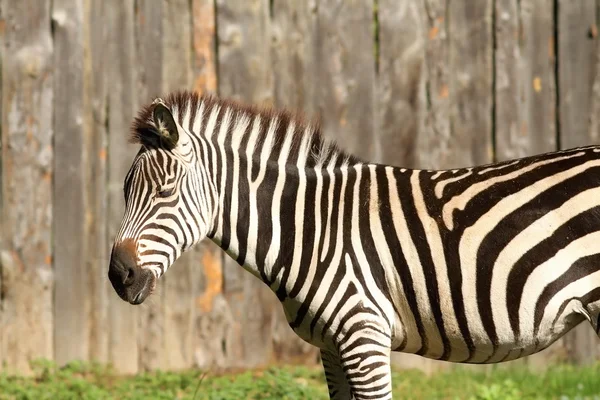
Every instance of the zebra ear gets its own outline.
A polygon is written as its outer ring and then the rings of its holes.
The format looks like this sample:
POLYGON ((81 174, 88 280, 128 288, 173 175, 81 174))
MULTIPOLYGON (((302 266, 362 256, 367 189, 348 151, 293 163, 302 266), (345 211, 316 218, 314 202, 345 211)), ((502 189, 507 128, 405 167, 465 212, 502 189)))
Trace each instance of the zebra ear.
POLYGON ((157 133, 159 137, 159 142, 166 148, 170 150, 176 147, 179 137, 178 129, 171 111, 161 102, 157 102, 154 107, 153 112, 153 118, 157 133))

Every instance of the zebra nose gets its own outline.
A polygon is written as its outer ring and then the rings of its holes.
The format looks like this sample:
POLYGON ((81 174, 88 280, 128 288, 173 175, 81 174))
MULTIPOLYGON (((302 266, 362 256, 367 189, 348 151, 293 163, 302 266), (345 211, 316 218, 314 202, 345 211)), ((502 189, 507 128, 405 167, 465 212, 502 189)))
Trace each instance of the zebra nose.
POLYGON ((137 247, 135 241, 131 239, 115 243, 111 256, 108 275, 110 281, 117 294, 124 300, 132 304, 141 304, 152 291, 155 279, 153 273, 149 270, 143 269, 138 265, 137 256, 137 247))
POLYGON ((125 287, 130 286, 136 281, 139 268, 137 267, 136 250, 135 242, 129 239, 114 245, 109 269, 109 276, 112 281, 121 283, 125 287))

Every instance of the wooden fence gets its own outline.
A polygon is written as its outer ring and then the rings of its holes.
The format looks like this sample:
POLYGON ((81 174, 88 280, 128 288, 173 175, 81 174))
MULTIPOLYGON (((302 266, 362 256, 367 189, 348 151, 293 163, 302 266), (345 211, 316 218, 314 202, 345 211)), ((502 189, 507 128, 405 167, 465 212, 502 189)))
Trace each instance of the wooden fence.
MULTIPOLYGON (((0 364, 10 371, 28 371, 29 360, 44 357, 62 363, 75 359, 111 362, 122 372, 193 367, 251 367, 274 361, 316 361, 316 352, 292 334, 272 293, 208 243, 185 255, 161 282, 159 291, 146 306, 132 307, 121 301, 108 285, 106 274, 110 244, 123 212, 122 181, 136 148, 126 143, 130 123, 140 104, 176 88, 210 91, 252 102, 297 108, 322 116, 326 133, 362 157, 399 165, 427 168, 465 166, 583 144, 598 143, 600 99, 598 20, 600 2, 593 0, 308 0, 0 0, 0 121, 0 364)), ((597 339, 589 326, 582 326, 547 351, 524 362, 540 365, 555 356, 585 363, 599 355, 597 339)), ((433 370, 449 365, 411 356, 396 356, 397 364, 433 370)))

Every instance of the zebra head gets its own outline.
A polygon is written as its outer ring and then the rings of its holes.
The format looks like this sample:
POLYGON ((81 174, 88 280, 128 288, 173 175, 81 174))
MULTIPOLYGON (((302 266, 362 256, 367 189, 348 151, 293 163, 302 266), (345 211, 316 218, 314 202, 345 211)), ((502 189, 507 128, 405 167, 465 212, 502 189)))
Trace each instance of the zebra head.
POLYGON ((207 182, 201 187, 202 177, 207 178, 202 166, 197 160, 190 132, 180 125, 172 112, 162 100, 158 99, 143 111, 134 124, 133 134, 135 141, 142 145, 124 181, 125 212, 120 228, 116 235, 111 255, 108 276, 117 294, 124 300, 132 304, 140 304, 153 292, 157 280, 182 253, 207 235, 211 213, 207 200, 202 191, 209 190, 207 182))

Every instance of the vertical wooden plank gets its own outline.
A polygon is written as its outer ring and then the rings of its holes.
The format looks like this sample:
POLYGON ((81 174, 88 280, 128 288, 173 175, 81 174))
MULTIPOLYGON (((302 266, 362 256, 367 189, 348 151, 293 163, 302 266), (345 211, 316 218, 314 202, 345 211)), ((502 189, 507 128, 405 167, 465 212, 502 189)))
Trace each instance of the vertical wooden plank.
POLYGON ((89 315, 89 356, 91 360, 103 363, 109 362, 109 328, 108 303, 112 288, 107 278, 108 258, 110 250, 107 235, 107 143, 108 139, 107 88, 107 66, 106 59, 108 55, 107 38, 107 12, 104 0, 85 0, 84 30, 85 34, 84 65, 85 138, 87 159, 86 178, 87 203, 86 228, 88 242, 86 263, 88 271, 88 282, 90 305, 92 311, 89 315))
MULTIPOLYGON (((193 322, 193 362, 195 366, 202 368, 209 368, 213 367, 224 368, 228 366, 228 357, 232 340, 227 340, 232 332, 231 328, 234 322, 226 299, 223 293, 223 251, 207 239, 192 250, 194 262, 193 285, 195 318, 193 322)), ((216 13, 214 0, 192 0, 192 77, 194 90, 201 93, 217 91, 216 22, 216 13)))
POLYGON ((85 173, 86 169, 83 128, 84 117, 83 60, 83 1, 54 0, 52 4, 52 18, 54 33, 54 177, 53 185, 54 199, 53 217, 55 222, 53 228, 54 270, 59 279, 55 279, 54 294, 54 341, 55 361, 60 365, 73 360, 87 360, 89 350, 88 317, 90 310, 87 283, 87 269, 83 267, 87 262, 85 173))
MULTIPOLYGON (((270 62, 270 37, 269 0, 237 0, 233 1, 217 0, 216 4, 218 37, 218 87, 220 95, 260 104, 271 104, 273 96, 273 86, 270 62)), ((227 356, 229 365, 237 367, 251 367, 266 363, 271 357, 271 341, 272 333, 270 329, 275 299, 263 283, 244 271, 235 261, 225 255, 223 283, 225 296, 229 304, 233 324, 223 346, 228 350, 227 356), (244 299, 253 299, 250 303, 244 299)))
MULTIPOLYGON (((590 143, 600 143, 600 52, 598 49, 600 46, 600 41, 596 40, 596 48, 597 48, 595 60, 594 78, 592 86, 592 103, 590 113, 590 121, 588 133, 588 139, 590 143)), ((590 35, 593 37, 599 34, 598 32, 600 20, 600 0, 596 0, 596 23, 590 27, 590 35)))
MULTIPOLYGON (((500 161, 556 150, 556 98, 555 73, 553 0, 496 0, 495 27, 496 40, 495 61, 496 74, 495 85, 495 118, 496 158, 500 161)), ((535 368, 549 363, 557 354, 564 352, 562 339, 547 350, 524 359, 515 361, 506 365, 527 364, 535 368)))
POLYGON ((53 84, 53 46, 50 25, 50 1, 29 0, 17 1, 3 0, 1 5, 5 22, 4 53, 12 55, 2 61, 2 126, 4 193, 5 248, 2 254, 2 312, 0 324, 2 337, 1 364, 8 366, 10 370, 29 371, 29 361, 39 357, 53 358, 52 345, 53 341, 52 300, 53 278, 51 249, 52 213, 52 176, 53 152, 52 148, 53 84))
POLYGON ((415 168, 431 168, 457 166, 468 162, 460 160, 463 154, 452 155, 452 141, 450 125, 450 114, 451 100, 449 94, 449 87, 452 74, 449 68, 449 27, 447 5, 447 0, 424 0, 427 39, 425 55, 425 69, 423 73, 424 97, 425 107, 420 116, 419 134, 417 138, 415 168))
POLYGON ((445 0, 425 0, 428 28, 428 40, 426 54, 427 71, 425 85, 425 100, 427 109, 423 116, 422 126, 417 145, 419 156, 418 165, 423 168, 450 168, 490 162, 493 157, 492 135, 493 75, 492 0, 485 0, 474 3, 452 2, 445 0))
POLYGON ((596 74, 596 58, 598 50, 597 32, 593 31, 596 23, 596 1, 579 1, 557 0, 558 64, 559 123, 560 143, 562 148, 567 148, 590 144, 589 129, 591 117, 594 81, 596 74))
MULTIPOLYGON (((314 7, 308 2, 294 2, 274 1, 271 6, 271 59, 273 75, 274 102, 278 107, 282 107, 303 112, 312 118, 315 108, 314 104, 316 83, 314 79, 314 73, 319 66, 312 62, 314 56, 316 25, 317 20, 314 7)), ((318 353, 317 349, 300 339, 289 326, 282 308, 277 304, 273 310, 274 314, 272 323, 273 341, 273 358, 280 362, 316 362, 318 353)))
POLYGON ((240 99, 247 102, 268 104, 272 103, 273 93, 273 87, 270 63, 270 39, 269 0, 236 0, 232 1, 216 0, 218 39, 218 72, 219 76, 218 89, 221 95, 240 99))
MULTIPOLYGON (((592 115, 594 96, 594 82, 597 72, 598 43, 597 32, 594 28, 597 21, 597 5, 595 1, 573 2, 562 0, 557 0, 558 77, 559 115, 558 125, 561 149, 592 144, 597 144, 598 132, 590 130, 591 121, 597 116, 592 115)), ((597 343, 597 335, 586 325, 582 324, 574 329, 565 339, 568 356, 572 361, 580 363, 589 363, 594 361, 598 354, 597 343)))
POLYGON ((374 86, 375 70, 373 30, 373 0, 336 0, 327 2, 320 2, 317 11, 317 46, 314 64, 318 65, 317 78, 316 102, 323 117, 323 127, 326 132, 344 145, 344 148, 363 158, 371 160, 378 159, 380 151, 377 146, 374 130, 374 86))
MULTIPOLYGON (((414 156, 407 155, 409 164, 419 168, 450 168, 490 162, 493 158, 493 113, 494 107, 493 76, 493 0, 487 0, 470 3, 444 0, 423 0, 421 12, 425 22, 426 41, 424 55, 424 68, 419 66, 418 56, 412 55, 417 60, 406 61, 405 73, 409 73, 413 64, 415 78, 421 78, 421 88, 407 87, 407 92, 420 99, 409 104, 420 104, 421 110, 418 118, 416 143, 407 142, 414 150, 414 156)), ((421 369, 427 372, 432 372, 450 367, 447 363, 421 360, 405 355, 394 357, 394 363, 421 369)), ((386 9, 378 13, 382 19, 380 67, 384 86, 389 61, 385 46, 386 26, 395 26, 386 20, 386 9)), ((395 122, 385 122, 381 131, 386 137, 381 143, 387 143, 385 126, 393 126, 395 122)), ((413 43, 413 51, 418 52, 418 45, 413 43)), ((395 124, 405 124, 405 121, 396 120, 395 124)), ((418 14, 415 7, 413 13, 418 14)), ((409 137, 410 133, 402 134, 409 137)), ((380 4, 385 7, 386 2, 380 4)))
POLYGON ((496 4, 496 79, 495 84, 496 106, 495 110, 496 148, 496 156, 499 161, 556 150, 556 101, 553 9, 552 0, 498 0, 496 4))
MULTIPOLYGON (((4 11, 3 7, 4 3, 0 0, 0 321, 3 321, 2 317, 3 301, 4 297, 3 275, 2 271, 4 260, 8 255, 8 247, 6 240, 8 237, 5 232, 8 221, 5 217, 4 201, 5 195, 4 180, 4 158, 5 148, 3 145, 3 133, 1 128, 4 121, 3 117, 4 113, 3 106, 4 102, 3 91, 3 81, 2 76, 4 61, 4 49, 5 43, 4 39, 6 23, 4 11)), ((4 347, 3 344, 3 327, 0 327, 0 369, 2 364, 4 347)))
POLYGON ((209 240, 199 244, 195 252, 194 260, 198 261, 195 266, 195 270, 201 274, 194 273, 194 289, 195 293, 194 304, 195 312, 193 344, 193 359, 194 365, 200 368, 222 368, 231 367, 230 354, 235 353, 232 349, 234 343, 236 322, 233 317, 231 310, 223 291, 224 282, 223 269, 223 251, 209 240))
POLYGON ((461 163, 482 164, 493 160, 492 134, 493 72, 492 0, 483 0, 476 3, 448 2, 448 22, 450 26, 449 38, 449 67, 453 76, 449 88, 449 95, 452 103, 450 117, 452 140, 452 154, 461 156, 461 163))
MULTIPOLYGON (((140 61, 136 56, 136 50, 134 44, 134 0, 106 0, 107 17, 108 67, 107 76, 110 83, 108 110, 108 209, 107 214, 109 242, 112 245, 115 234, 121 222, 124 211, 124 203, 122 190, 124 177, 130 166, 138 147, 128 143, 130 124, 138 108, 135 70, 140 61)), ((125 373, 134 373, 138 371, 138 308, 123 302, 109 287, 109 320, 110 324, 109 359, 118 371, 125 373)))
MULTIPOLYGON (((400 4, 392 0, 379 0, 377 3, 378 29, 375 33, 378 41, 378 69, 376 91, 376 114, 377 140, 379 144, 381 162, 406 167, 425 168, 430 167, 429 159, 421 166, 417 147, 419 138, 427 132, 420 130, 422 116, 427 110, 424 86, 426 77, 425 54, 428 45, 435 44, 437 30, 428 31, 425 9, 421 0, 408 1, 400 4)), ((405 369, 416 368, 428 373, 448 368, 448 364, 435 361, 411 354, 392 353, 392 362, 394 366, 405 369)))
MULTIPOLYGON (((167 368, 173 370, 191 367, 193 362, 193 323, 195 315, 194 299, 195 297, 194 288, 196 276, 199 274, 197 252, 191 251, 183 254, 165 276, 163 284, 164 289, 165 323, 164 337, 165 353, 165 364, 167 368)), ((163 92, 185 89, 190 90, 192 82, 191 76, 192 54, 191 3, 187 0, 174 0, 164 3, 163 29, 163 92)))
POLYGON ((420 167, 416 164, 417 152, 417 139, 419 134, 420 116, 426 108, 423 86, 423 79, 427 31, 426 30, 425 11, 421 0, 413 0, 400 3, 390 0, 378 0, 378 39, 379 49, 377 54, 379 68, 377 77, 376 110, 377 139, 380 144, 380 162, 408 167, 420 167))
POLYGON ((309 2, 289 2, 277 1, 272 4, 271 27, 271 60, 273 76, 274 103, 279 107, 283 107, 304 112, 310 115, 316 111, 318 107, 314 103, 317 97, 315 91, 318 84, 315 79, 315 74, 319 66, 313 62, 316 54, 317 22, 316 5, 309 2))
POLYGON ((215 13, 214 0, 192 0, 192 20, 193 44, 192 62, 193 86, 194 90, 201 93, 206 92, 216 92, 217 88, 216 57, 216 31, 215 22, 216 18, 215 13))
MULTIPOLYGON (((151 101, 156 97, 164 95, 163 90, 163 15, 165 2, 158 2, 151 0, 138 0, 136 9, 135 24, 136 46, 138 53, 137 57, 145 62, 136 65, 139 97, 140 104, 145 104, 151 101)), ((139 336, 138 344, 140 351, 140 370, 166 369, 167 350, 164 343, 165 327, 165 298, 160 295, 164 293, 164 282, 160 281, 159 286, 159 295, 153 295, 149 300, 149 306, 140 309, 140 324, 139 329, 145 333, 139 336)))

